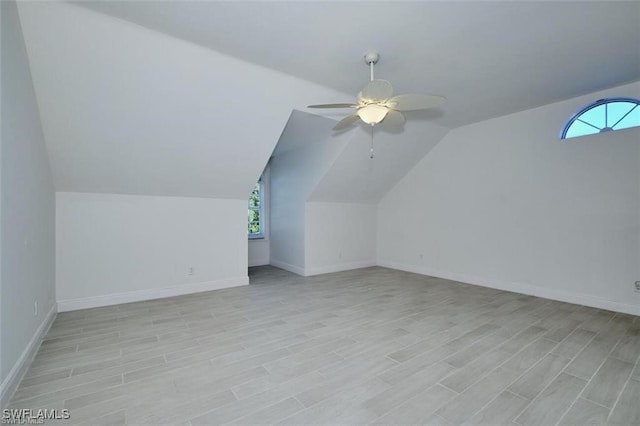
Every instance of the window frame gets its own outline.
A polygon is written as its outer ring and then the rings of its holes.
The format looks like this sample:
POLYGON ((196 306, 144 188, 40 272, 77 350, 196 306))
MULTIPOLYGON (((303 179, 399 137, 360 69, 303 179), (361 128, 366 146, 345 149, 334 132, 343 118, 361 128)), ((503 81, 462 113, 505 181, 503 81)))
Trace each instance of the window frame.
POLYGON ((248 205, 248 211, 251 210, 258 211, 258 215, 259 219, 258 221, 260 232, 258 233, 252 233, 248 232, 248 239, 251 240, 265 239, 265 228, 266 224, 265 217, 265 202, 264 204, 265 196, 264 197, 265 189, 265 182, 264 176, 261 176, 256 184, 259 186, 259 206, 257 207, 248 205))
MULTIPOLYGON (((581 116, 592 109, 611 103, 624 102, 633 103, 637 105, 633 108, 622 117, 618 122, 622 121, 633 110, 640 107, 640 100, 626 97, 617 97, 613 98, 606 98, 598 100, 585 106, 572 115, 563 126, 560 136, 561 140, 572 139, 576 137, 588 136, 589 134, 567 137, 566 135, 572 125, 581 116)), ((599 133, 611 131, 621 130, 623 129, 615 129, 611 128, 607 130, 600 129, 599 133)), ((630 128, 637 127, 639 126, 633 126, 630 128)), ((605 127, 607 124, 605 120, 605 127)))

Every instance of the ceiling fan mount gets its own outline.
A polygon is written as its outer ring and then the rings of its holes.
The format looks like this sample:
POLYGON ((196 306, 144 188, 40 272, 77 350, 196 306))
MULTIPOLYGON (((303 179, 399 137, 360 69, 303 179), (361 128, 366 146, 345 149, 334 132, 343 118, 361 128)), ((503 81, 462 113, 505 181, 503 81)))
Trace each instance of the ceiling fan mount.
POLYGON ((360 92, 357 96, 357 103, 345 103, 310 105, 307 108, 351 108, 357 110, 337 123, 333 130, 342 130, 361 120, 367 124, 374 126, 382 122, 398 126, 403 125, 406 120, 402 112, 416 110, 428 109, 437 107, 443 103, 445 98, 441 96, 432 95, 408 94, 393 96, 392 84, 386 80, 374 79, 374 66, 379 60, 379 53, 371 52, 364 55, 365 62, 370 68, 370 81, 360 92))
POLYGON ((371 65, 374 64, 374 65, 378 62, 379 58, 379 54, 374 52, 370 53, 365 54, 364 58, 367 65, 371 65))

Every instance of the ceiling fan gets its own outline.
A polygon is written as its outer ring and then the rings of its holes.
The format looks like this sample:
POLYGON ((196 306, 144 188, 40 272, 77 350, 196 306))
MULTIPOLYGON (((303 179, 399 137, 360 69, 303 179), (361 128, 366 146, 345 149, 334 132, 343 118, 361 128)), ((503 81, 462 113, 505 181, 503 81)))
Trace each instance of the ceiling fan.
POLYGON ((379 54, 370 52, 363 57, 370 68, 370 81, 360 92, 357 97, 357 103, 344 103, 309 105, 308 108, 354 108, 356 112, 339 121, 333 129, 338 130, 345 129, 359 120, 373 126, 382 122, 398 126, 404 124, 405 118, 402 112, 407 111, 428 109, 437 107, 443 103, 445 98, 441 96, 416 94, 406 94, 394 96, 391 83, 381 79, 374 79, 374 65, 379 61, 379 54))

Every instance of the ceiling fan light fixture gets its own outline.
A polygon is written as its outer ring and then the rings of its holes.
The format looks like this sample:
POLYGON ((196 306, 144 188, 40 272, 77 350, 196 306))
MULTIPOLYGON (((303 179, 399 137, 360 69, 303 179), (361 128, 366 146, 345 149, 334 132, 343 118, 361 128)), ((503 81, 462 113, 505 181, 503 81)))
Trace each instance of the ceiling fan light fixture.
POLYGON ((356 103, 340 103, 309 105, 308 108, 354 108, 355 112, 343 118, 332 128, 336 131, 341 131, 361 120, 365 123, 370 125, 373 138, 373 126, 384 121, 384 125, 388 124, 397 127, 403 126, 406 120, 403 111, 423 110, 438 107, 445 100, 442 96, 415 94, 406 94, 393 96, 393 89, 391 83, 386 80, 374 78, 374 65, 379 61, 379 55, 375 53, 367 53, 364 59, 370 69, 370 82, 357 94, 356 103))
POLYGON ((361 120, 368 124, 374 125, 380 123, 386 116, 389 111, 387 107, 377 104, 370 104, 365 106, 358 109, 357 114, 361 120))

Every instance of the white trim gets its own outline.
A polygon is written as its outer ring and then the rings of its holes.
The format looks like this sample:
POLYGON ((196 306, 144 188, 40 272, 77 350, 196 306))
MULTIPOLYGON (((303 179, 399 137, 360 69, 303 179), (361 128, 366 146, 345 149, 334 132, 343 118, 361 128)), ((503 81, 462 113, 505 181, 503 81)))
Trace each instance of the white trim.
POLYGON ((366 261, 360 261, 336 264, 313 268, 304 268, 305 276, 310 276, 343 271, 349 270, 358 269, 369 267, 376 266, 376 262, 371 260, 366 261))
POLYGON ((484 278, 468 275, 432 269, 428 267, 423 266, 384 261, 378 261, 378 265, 380 266, 441 278, 502 290, 570 303, 635 315, 640 315, 640 305, 636 304, 628 304, 617 302, 591 295, 574 293, 560 290, 535 286, 530 284, 484 278))
POLYGON ((198 283, 191 283, 167 288, 151 289, 105 295, 76 299, 58 300, 58 311, 62 312, 106 306, 157 299, 215 290, 246 285, 249 285, 249 277, 241 277, 198 283))
POLYGON ((303 268, 283 262, 277 260, 271 259, 270 261, 270 265, 292 272, 298 275, 305 276, 305 272, 304 268, 303 268))
POLYGON ((14 365, 5 379, 0 386, 0 409, 4 409, 8 404, 29 367, 38 350, 43 339, 45 337, 54 321, 57 313, 55 302, 47 315, 33 335, 20 357, 14 365))

